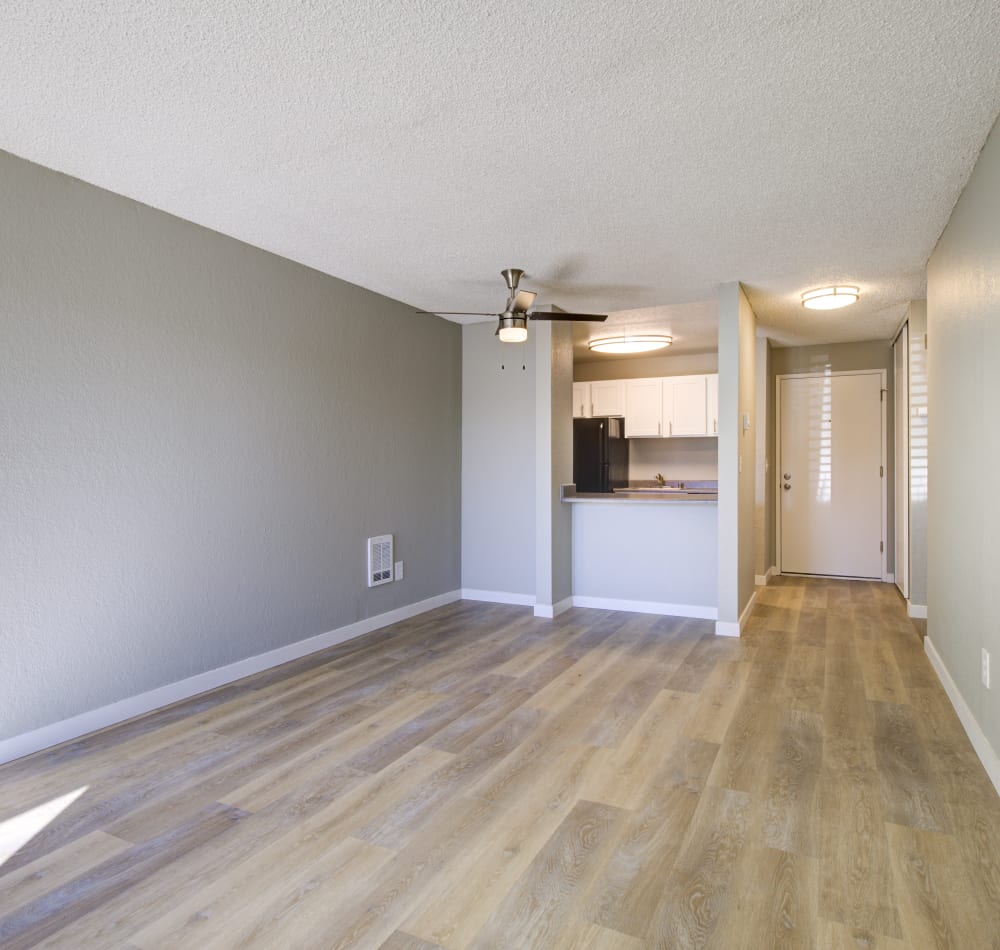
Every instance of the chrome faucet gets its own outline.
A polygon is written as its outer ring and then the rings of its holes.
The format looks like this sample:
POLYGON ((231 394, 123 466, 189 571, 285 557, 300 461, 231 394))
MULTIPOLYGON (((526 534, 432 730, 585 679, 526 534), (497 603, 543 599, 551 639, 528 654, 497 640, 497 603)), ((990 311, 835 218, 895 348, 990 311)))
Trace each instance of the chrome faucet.
POLYGON ((665 480, 661 473, 656 473, 655 479, 659 487, 663 487, 665 484, 665 480))

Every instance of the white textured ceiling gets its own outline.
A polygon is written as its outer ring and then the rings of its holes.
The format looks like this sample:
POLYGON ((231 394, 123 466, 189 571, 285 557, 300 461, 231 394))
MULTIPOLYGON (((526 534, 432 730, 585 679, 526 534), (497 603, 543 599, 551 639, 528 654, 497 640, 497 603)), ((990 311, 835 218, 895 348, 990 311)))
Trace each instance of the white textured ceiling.
POLYGON ((573 310, 630 310, 714 299, 719 282, 743 280, 760 319, 782 343, 888 337, 907 299, 924 294, 923 268, 1000 108, 1000 4, 993 0, 743 0, 490 2, 447 0, 281 3, 258 0, 105 0, 101 4, 14 0, 5 4, 0 42, 0 147, 428 310, 499 310, 504 296, 499 268, 521 265, 542 302, 573 310), (806 314, 798 304, 800 291, 834 280, 860 283, 863 303, 833 315, 806 314))

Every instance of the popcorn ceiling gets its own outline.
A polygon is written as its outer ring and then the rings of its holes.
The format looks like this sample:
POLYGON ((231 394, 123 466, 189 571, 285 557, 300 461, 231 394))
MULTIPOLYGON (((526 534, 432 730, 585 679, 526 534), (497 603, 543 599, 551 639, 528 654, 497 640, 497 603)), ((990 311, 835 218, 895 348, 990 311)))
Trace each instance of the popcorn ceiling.
POLYGON ((781 343, 887 338, 899 322, 908 299, 924 295, 923 269, 1000 108, 1000 4, 990 0, 915 5, 907 0, 757 0, 612 3, 605 0, 460 4, 456 0, 350 3, 108 1, 98 5, 16 0, 6 5, 0 43, 0 148, 422 308, 497 310, 505 297, 499 269, 521 265, 540 302, 575 310, 629 310, 713 300, 719 282, 742 280, 761 321, 781 343), (863 301, 849 310, 817 315, 798 306, 801 291, 836 280, 860 284, 863 301))

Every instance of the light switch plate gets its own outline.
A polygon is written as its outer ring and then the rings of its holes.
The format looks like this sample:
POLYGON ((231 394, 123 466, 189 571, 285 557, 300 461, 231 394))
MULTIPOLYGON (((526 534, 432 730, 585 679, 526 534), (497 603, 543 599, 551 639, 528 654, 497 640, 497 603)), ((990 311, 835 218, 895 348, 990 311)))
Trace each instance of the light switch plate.
POLYGON ((983 686, 989 689, 990 687, 990 654, 984 647, 981 652, 981 673, 983 686))
POLYGON ((403 560, 395 561, 394 568, 394 580, 399 580, 403 579, 403 560))

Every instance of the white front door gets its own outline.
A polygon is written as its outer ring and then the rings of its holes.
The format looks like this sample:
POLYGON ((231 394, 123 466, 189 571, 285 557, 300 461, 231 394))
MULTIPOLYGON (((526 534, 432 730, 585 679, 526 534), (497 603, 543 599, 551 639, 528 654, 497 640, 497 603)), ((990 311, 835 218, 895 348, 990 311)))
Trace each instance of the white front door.
POLYGON ((883 571, 883 447, 882 376, 880 372, 786 378, 779 379, 780 447, 777 470, 780 520, 781 572, 882 579, 883 571))

